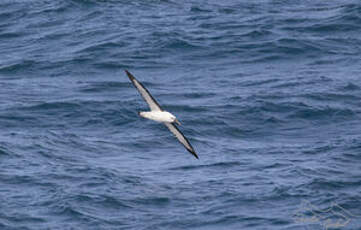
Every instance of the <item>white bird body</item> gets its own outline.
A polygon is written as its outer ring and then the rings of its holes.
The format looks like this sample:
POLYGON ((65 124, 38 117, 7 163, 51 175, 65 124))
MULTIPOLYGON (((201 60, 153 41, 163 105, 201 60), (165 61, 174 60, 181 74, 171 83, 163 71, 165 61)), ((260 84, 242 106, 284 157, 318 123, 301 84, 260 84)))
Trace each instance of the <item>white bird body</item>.
POLYGON ((139 115, 145 118, 159 122, 164 122, 169 123, 176 122, 176 117, 172 114, 166 111, 151 111, 149 112, 139 112, 139 115))

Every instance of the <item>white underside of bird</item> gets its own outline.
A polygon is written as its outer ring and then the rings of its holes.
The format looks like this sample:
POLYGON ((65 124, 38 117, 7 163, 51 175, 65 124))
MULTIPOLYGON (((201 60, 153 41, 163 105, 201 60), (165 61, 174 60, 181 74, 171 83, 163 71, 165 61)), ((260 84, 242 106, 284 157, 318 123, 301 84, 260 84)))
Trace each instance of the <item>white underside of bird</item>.
POLYGON ((172 123, 174 122, 180 125, 180 123, 176 117, 172 114, 170 112, 164 111, 151 111, 147 112, 139 112, 139 115, 145 118, 159 122, 168 123, 172 123))

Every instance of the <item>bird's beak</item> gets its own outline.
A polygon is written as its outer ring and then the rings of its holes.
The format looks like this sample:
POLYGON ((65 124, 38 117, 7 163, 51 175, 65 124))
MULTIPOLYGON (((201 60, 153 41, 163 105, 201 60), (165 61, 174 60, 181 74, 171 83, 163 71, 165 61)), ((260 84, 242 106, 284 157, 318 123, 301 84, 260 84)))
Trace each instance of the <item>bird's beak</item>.
POLYGON ((175 119, 174 122, 179 125, 181 125, 181 124, 178 119, 175 119))

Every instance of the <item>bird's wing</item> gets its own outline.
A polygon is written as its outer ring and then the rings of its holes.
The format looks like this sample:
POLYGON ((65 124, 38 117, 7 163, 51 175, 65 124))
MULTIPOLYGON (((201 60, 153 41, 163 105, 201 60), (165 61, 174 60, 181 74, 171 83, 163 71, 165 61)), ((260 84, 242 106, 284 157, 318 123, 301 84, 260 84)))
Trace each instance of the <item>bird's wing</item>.
POLYGON ((131 73, 126 70, 125 71, 126 73, 129 78, 133 84, 137 89, 141 95, 147 103, 152 111, 162 111, 161 107, 160 106, 157 102, 152 96, 146 88, 138 81, 135 78, 131 73))
POLYGON ((190 153, 198 159, 199 159, 196 153, 191 145, 187 139, 181 132, 177 127, 175 124, 171 123, 164 123, 168 128, 176 137, 184 146, 190 153))

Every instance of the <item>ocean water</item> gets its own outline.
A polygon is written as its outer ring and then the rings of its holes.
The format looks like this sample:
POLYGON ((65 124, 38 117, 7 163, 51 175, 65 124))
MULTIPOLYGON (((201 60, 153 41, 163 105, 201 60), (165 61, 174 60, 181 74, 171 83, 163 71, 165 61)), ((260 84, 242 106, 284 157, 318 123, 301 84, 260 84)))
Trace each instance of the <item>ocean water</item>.
POLYGON ((193 229, 198 230, 263 229, 361 229, 361 2, 357 0, 261 0, 257 1, 171 0, 1 0, 0 5, 0 230, 72 229, 193 229), (175 114, 182 124, 180 128, 192 144, 199 156, 199 161, 190 155, 163 125, 139 117, 137 112, 149 109, 123 72, 126 68, 146 86, 163 108, 175 114))

